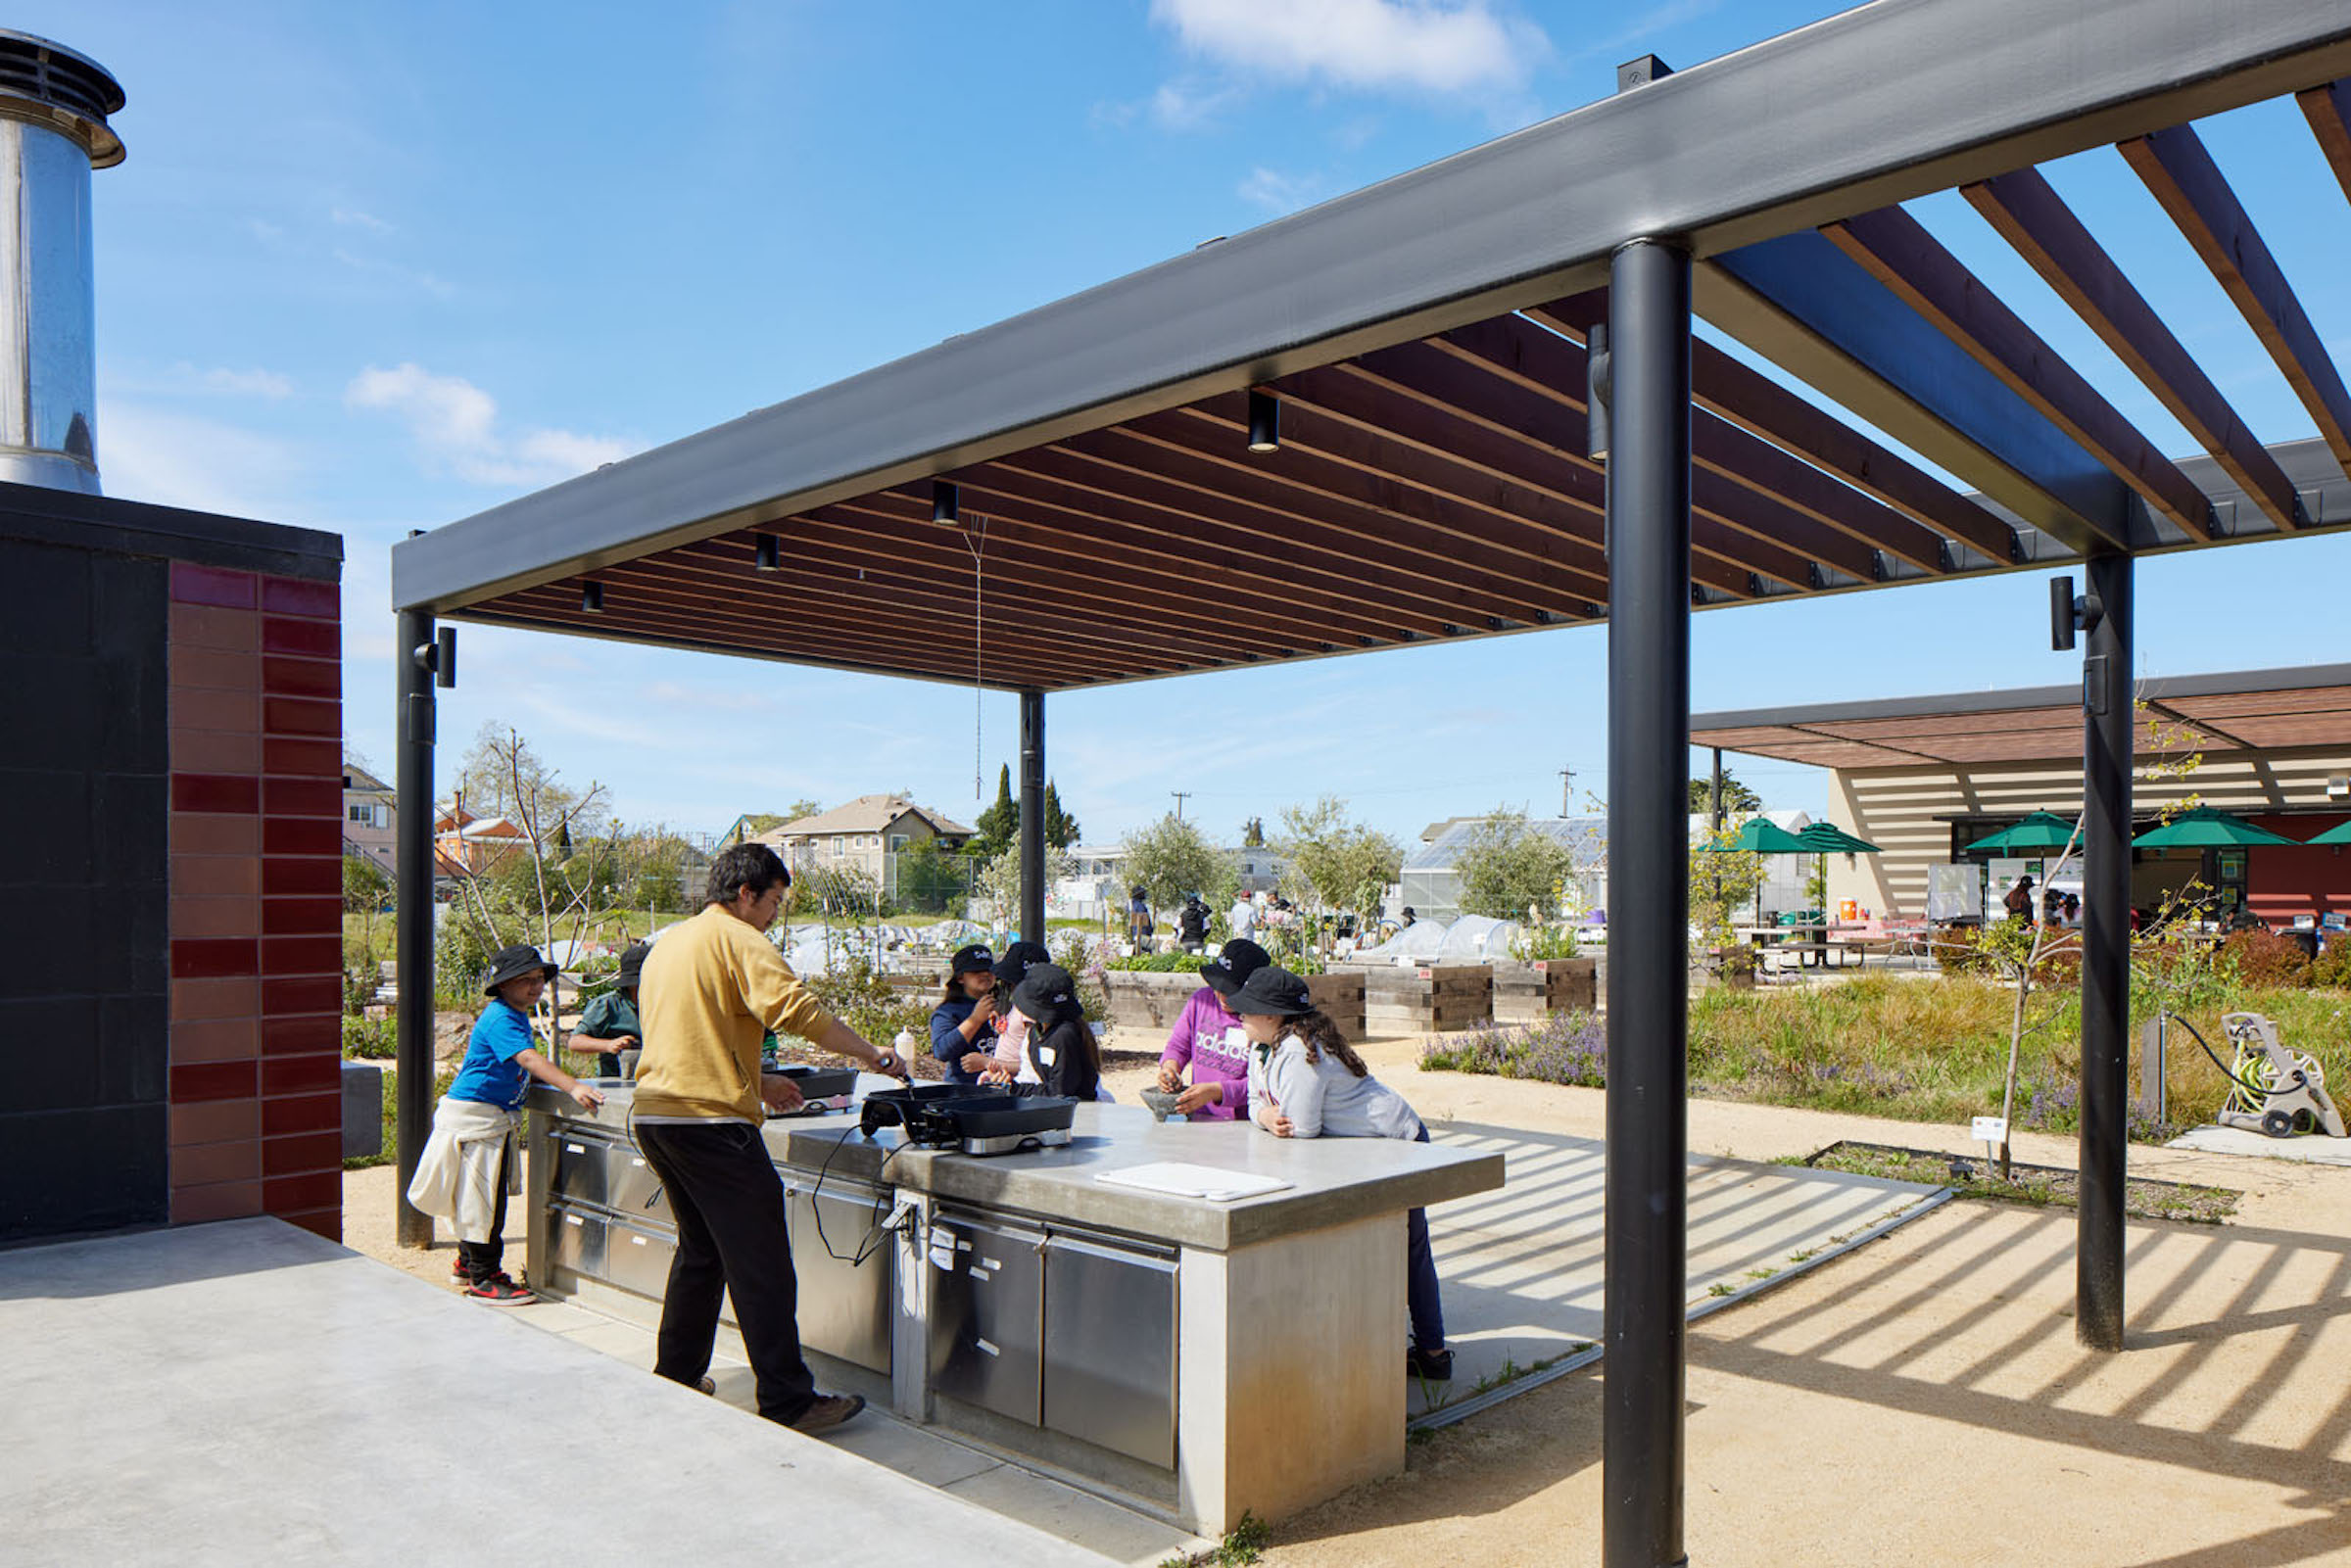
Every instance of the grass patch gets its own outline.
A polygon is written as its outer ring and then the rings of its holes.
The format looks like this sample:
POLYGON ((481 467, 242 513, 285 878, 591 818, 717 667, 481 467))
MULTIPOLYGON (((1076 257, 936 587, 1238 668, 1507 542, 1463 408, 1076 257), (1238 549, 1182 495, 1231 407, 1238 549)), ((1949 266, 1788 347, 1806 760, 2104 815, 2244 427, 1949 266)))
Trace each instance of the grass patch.
MULTIPOLYGON (((2012 1163, 2007 1180, 1983 1160, 1889 1146, 1843 1141, 1811 1156, 1789 1163, 1883 1178, 1949 1187, 1959 1197, 2041 1207, 2078 1208, 2078 1172, 2066 1168, 2012 1163)), ((2234 1212, 2242 1194, 2231 1189, 2131 1177, 2126 1180, 2124 1212, 2135 1217, 2220 1224, 2234 1212)))
MULTIPOLYGON (((1688 1056, 1693 1094, 1944 1124, 1999 1114, 2014 992, 1994 980, 1960 974, 1919 978, 1878 974, 1832 985, 1774 991, 1705 989, 1690 1003, 1688 1056)), ((1590 1087, 1606 1084, 1606 1031, 1591 1016, 1559 1014, 1521 1028, 1491 1025, 1428 1043, 1420 1059, 1423 1069, 1466 1071, 1590 1087)), ((2275 1020, 2287 1046, 2316 1055, 2332 1083, 2351 1082, 2351 996, 2337 989, 2213 985, 2174 1010, 2226 1056, 2219 1019, 2227 1011, 2263 1012, 2275 1020)), ((2034 992, 2020 1057, 2014 1126, 2062 1135, 2079 1127, 2080 1021, 2078 991, 2054 987, 2034 992)), ((2135 1141, 2163 1142, 2209 1117, 2226 1099, 2227 1079, 2183 1029, 2173 1029, 2166 1061, 2172 1117, 2160 1120, 2132 1110, 2128 1132, 2135 1141)), ((2158 1002, 2134 994, 2133 1036, 2158 1002)))
POLYGON ((1267 1546, 1271 1544, 1271 1527, 1245 1509, 1242 1521, 1215 1547, 1206 1551, 1164 1559, 1161 1568, 1245 1568, 1260 1561, 1267 1546))

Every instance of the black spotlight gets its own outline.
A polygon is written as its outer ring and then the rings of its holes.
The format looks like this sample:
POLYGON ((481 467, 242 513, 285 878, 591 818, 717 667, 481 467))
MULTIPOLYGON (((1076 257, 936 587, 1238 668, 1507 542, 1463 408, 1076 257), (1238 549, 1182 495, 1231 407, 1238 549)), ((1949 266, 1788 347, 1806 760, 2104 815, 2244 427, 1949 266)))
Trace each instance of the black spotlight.
POLYGON ((1257 453, 1271 453, 1279 450, 1279 401, 1271 392, 1253 389, 1249 394, 1249 427, 1248 450, 1257 453))
POLYGON ((959 487, 951 482, 935 480, 933 490, 933 519, 936 524, 958 525, 960 518, 959 487))
POLYGON ((581 608, 583 612, 601 613, 604 608, 603 585, 594 581, 583 583, 581 594, 581 608))
POLYGON ((780 540, 778 536, 763 533, 756 536, 755 550, 755 570, 762 572, 775 572, 781 569, 780 540))

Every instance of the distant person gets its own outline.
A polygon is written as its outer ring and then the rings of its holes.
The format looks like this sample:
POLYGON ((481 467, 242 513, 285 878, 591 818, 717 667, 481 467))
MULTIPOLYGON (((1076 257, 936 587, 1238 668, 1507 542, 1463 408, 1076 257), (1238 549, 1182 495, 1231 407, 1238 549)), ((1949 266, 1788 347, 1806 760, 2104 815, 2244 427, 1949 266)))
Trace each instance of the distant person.
MULTIPOLYGON (((1334 1022, 1315 1007, 1305 982, 1285 969, 1270 964, 1255 971, 1229 1001, 1252 1047, 1248 1094, 1252 1119, 1275 1137, 1370 1136, 1427 1143, 1427 1128, 1405 1099, 1370 1075, 1334 1022)), ((1408 1212, 1407 1302, 1413 1341, 1405 1361, 1408 1375, 1432 1382, 1451 1379, 1453 1356, 1445 1342, 1439 1287, 1424 1209, 1408 1212)))
POLYGON ((1197 892, 1187 894, 1178 918, 1178 943, 1186 952, 1199 953, 1205 948, 1209 911, 1197 892))
POLYGON ((893 1051, 873 1045, 819 1004, 765 934, 780 911, 792 877, 773 849, 755 842, 729 847, 710 866, 703 911, 666 931, 646 962, 641 985, 648 1041, 635 1090, 631 1131, 669 1198, 678 1239, 664 1292, 654 1372, 688 1387, 701 1386, 712 1355, 722 1300, 731 1300, 755 1383, 759 1415, 808 1434, 836 1427, 864 1408, 862 1397, 820 1394, 803 1356, 796 1319, 797 1296, 781 1178, 760 1133, 767 1114, 797 1110, 802 1098, 790 1077, 760 1071, 762 1033, 789 1033, 901 1080, 907 1071, 893 1051))
POLYGON ((2009 916, 2028 925, 2033 924, 2035 901, 2033 894, 2034 882, 2030 875, 2020 876, 2003 900, 2003 906, 2009 916))
POLYGON ((613 988, 589 1001, 569 1038, 573 1049, 595 1052, 599 1077, 620 1077, 632 1074, 642 1047, 642 1026, 637 1008, 640 977, 648 943, 634 943, 622 953, 613 988))
POLYGON ((1135 884, 1131 889, 1128 902, 1128 923, 1129 936, 1137 945, 1138 952, 1150 940, 1153 928, 1149 898, 1143 885, 1135 884))
POLYGON ((464 1295, 497 1306, 524 1306, 539 1299, 503 1270, 503 1238, 510 1187, 520 1168, 512 1157, 530 1078, 535 1077, 566 1093, 584 1110, 596 1110, 605 1098, 598 1089, 577 1081, 540 1051, 529 1016, 557 970, 529 945, 516 945, 495 954, 484 985, 488 1002, 472 1030, 456 1075, 439 1105, 407 1197, 418 1211, 450 1219, 458 1237, 455 1275, 464 1295))
POLYGON ((952 959, 945 996, 931 1016, 930 1028, 933 1053, 952 1082, 972 1084, 992 1062, 999 1029, 999 993, 993 971, 994 957, 987 945, 974 942, 957 950, 952 959))
POLYGON ((1041 943, 1018 939, 1007 946, 993 968, 994 995, 1001 1000, 994 1050, 993 1069, 1001 1069, 1004 1079, 1018 1078, 1027 1067, 1024 1051, 1032 1021, 1020 1010, 1015 999, 1020 984, 1031 968, 1052 961, 1050 953, 1041 943))
POLYGON ((1227 916, 1231 937, 1245 939, 1253 938, 1257 915, 1256 907, 1250 895, 1244 892, 1236 895, 1236 899, 1227 916))
POLYGON ((1246 1117, 1250 1050, 1238 1017, 1229 1010, 1229 1000, 1252 974, 1271 961, 1269 954, 1252 940, 1237 938, 1223 943, 1217 958, 1199 968, 1205 983, 1188 1001, 1170 1035, 1158 1066, 1158 1088, 1178 1095, 1175 1110, 1192 1119, 1230 1120, 1246 1117), (1191 1079, 1188 1087, 1183 1080, 1187 1069, 1191 1079))
POLYGON ((2069 892, 2064 895, 2062 917, 2065 923, 2070 926, 2080 925, 2082 906, 2079 894, 2069 892))

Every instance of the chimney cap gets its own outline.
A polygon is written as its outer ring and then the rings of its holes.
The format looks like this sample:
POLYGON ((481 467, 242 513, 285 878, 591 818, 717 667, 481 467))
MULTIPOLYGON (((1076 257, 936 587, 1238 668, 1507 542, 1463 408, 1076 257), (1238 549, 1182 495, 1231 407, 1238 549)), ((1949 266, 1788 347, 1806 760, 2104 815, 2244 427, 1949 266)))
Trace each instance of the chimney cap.
POLYGON ((83 148, 95 168, 109 167, 124 159, 124 146, 106 120, 124 106, 125 96, 117 79, 93 59, 50 40, 13 29, 0 28, 0 118, 15 119, 63 132, 83 148))

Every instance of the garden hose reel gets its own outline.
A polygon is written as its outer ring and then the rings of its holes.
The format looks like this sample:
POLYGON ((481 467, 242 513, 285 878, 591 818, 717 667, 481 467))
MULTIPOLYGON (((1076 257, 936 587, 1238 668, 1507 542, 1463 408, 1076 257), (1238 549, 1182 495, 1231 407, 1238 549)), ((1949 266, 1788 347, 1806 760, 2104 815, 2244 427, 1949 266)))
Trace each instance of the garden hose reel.
POLYGON ((2223 1016, 2223 1029, 2234 1048, 2230 1096, 2215 1118, 2220 1125, 2253 1131, 2278 1139, 2315 1131, 2336 1138, 2346 1137, 2345 1125, 2326 1088, 2323 1068, 2311 1055, 2290 1051, 2280 1043, 2275 1022, 2265 1015, 2239 1012, 2223 1016))

